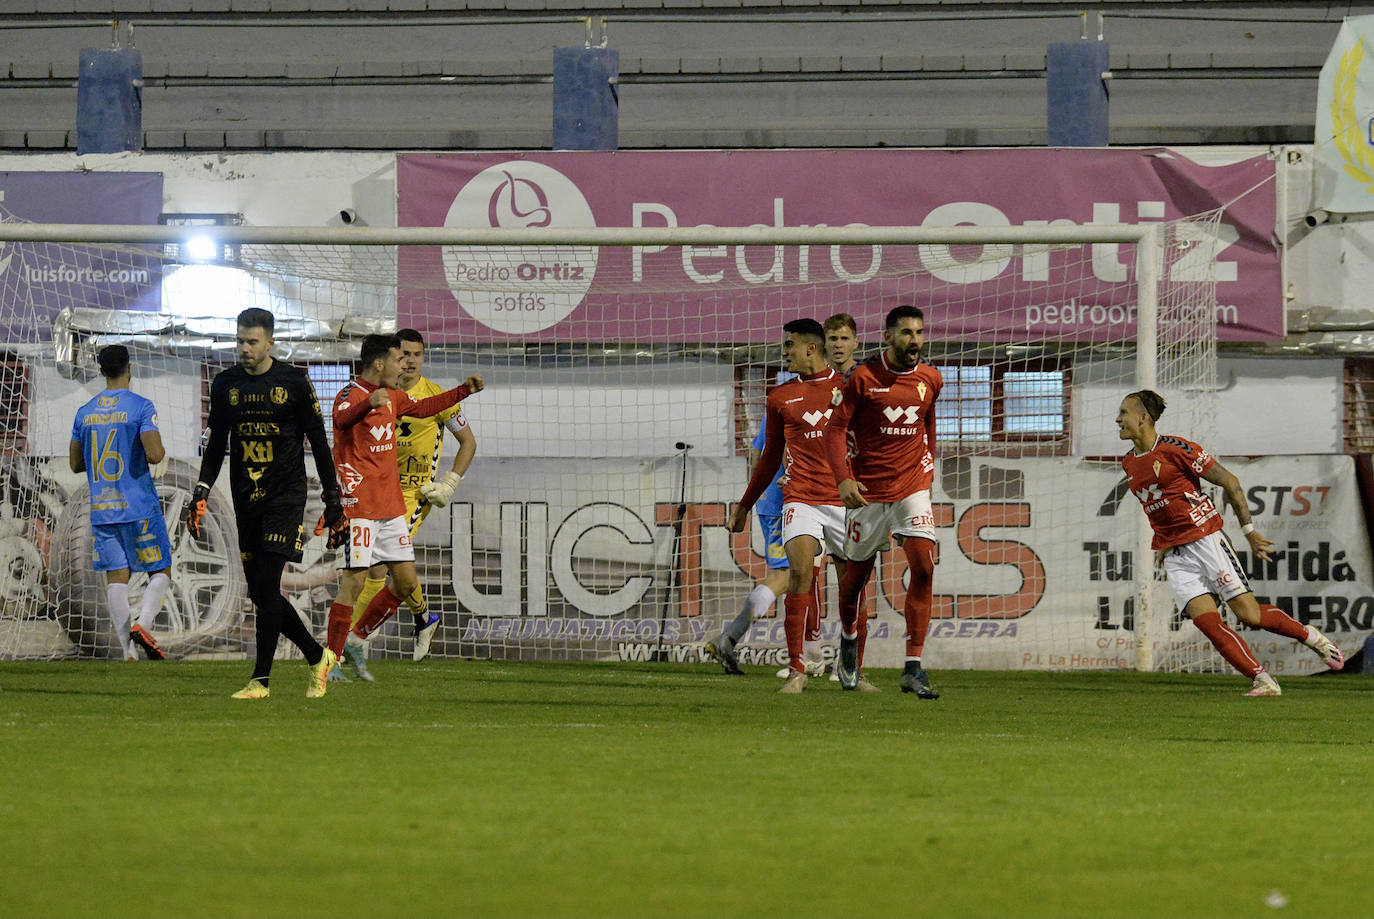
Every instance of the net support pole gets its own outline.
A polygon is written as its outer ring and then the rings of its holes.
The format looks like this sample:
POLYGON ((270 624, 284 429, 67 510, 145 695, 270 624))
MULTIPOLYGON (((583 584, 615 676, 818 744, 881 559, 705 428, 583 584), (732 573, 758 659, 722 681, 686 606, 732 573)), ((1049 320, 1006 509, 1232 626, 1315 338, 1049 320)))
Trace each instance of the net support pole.
MULTIPOLYGON (((1158 299, 1161 264, 1158 228, 1151 227, 1144 230, 1138 242, 1136 255, 1137 307, 1136 389, 1158 389, 1159 325, 1158 299)), ((1135 618, 1136 668, 1141 671, 1155 670, 1158 644, 1162 637, 1155 611, 1152 607, 1154 570, 1151 527, 1147 516, 1142 513, 1137 515, 1133 566, 1136 584, 1136 614, 1135 618)))

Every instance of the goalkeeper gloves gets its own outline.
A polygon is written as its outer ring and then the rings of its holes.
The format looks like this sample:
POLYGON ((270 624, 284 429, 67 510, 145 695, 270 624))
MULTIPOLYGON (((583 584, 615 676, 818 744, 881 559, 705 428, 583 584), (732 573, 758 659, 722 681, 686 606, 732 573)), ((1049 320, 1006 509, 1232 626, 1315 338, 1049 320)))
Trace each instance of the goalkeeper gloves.
POLYGON ((315 527, 315 535, 322 535, 328 528, 328 536, 326 540, 326 549, 335 549, 347 542, 349 531, 349 521, 344 512, 338 493, 326 493, 324 496, 325 508, 315 527))
POLYGON ((456 489, 462 480, 462 476, 456 472, 451 471, 446 473, 438 479, 421 487, 420 493, 426 502, 436 507, 443 507, 448 503, 456 489))
POLYGON ((166 475, 169 463, 169 458, 165 454, 163 459, 157 463, 149 465, 149 470, 151 477, 155 480, 160 479, 166 475))
POLYGON ((191 499, 186 511, 185 522, 188 533, 196 540, 200 540, 202 536, 202 522, 207 512, 207 502, 210 489, 204 482, 198 482, 193 491, 191 499))

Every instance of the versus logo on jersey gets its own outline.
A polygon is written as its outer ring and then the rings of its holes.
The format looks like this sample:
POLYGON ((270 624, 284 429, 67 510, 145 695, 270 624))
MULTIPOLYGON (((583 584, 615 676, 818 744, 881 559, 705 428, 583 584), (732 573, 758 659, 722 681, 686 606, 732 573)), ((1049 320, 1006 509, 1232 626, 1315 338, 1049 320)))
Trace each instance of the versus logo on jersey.
POLYGON ((889 422, 896 424, 900 422, 909 425, 917 424, 919 412, 919 406, 889 406, 882 409, 883 413, 889 422))
POLYGON ((393 433, 393 424, 389 422, 382 425, 372 425, 369 429, 373 439, 379 441, 392 439, 393 433))
MULTIPOLYGON (((490 247, 448 246, 441 252, 447 284, 455 299, 472 318, 497 331, 520 335, 550 328, 559 323, 581 304, 593 281, 598 261, 598 248, 589 246, 527 246, 496 248, 490 247)), ((596 227, 589 203, 575 184, 554 168, 526 160, 513 160, 487 168, 472 178, 456 195, 443 224, 450 227, 536 228, 549 227, 596 227)))
POLYGON ((803 414, 803 419, 810 425, 814 427, 823 421, 827 421, 833 413, 833 409, 828 409, 824 411, 808 411, 803 414))
POLYGON ((1135 494, 1139 501, 1143 504, 1148 504, 1163 497, 1161 488, 1156 482, 1146 486, 1135 494))

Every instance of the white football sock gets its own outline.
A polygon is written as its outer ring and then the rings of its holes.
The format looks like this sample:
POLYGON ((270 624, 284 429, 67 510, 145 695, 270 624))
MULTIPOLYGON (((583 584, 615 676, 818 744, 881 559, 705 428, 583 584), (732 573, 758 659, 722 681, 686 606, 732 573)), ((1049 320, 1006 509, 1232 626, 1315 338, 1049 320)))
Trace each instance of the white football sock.
POLYGON ((108 607, 117 639, 126 659, 137 656, 130 637, 130 622, 132 615, 128 597, 129 592, 128 583, 111 583, 106 586, 108 607))
POLYGON ((151 630, 156 617, 161 608, 165 596, 170 586, 170 579, 168 573, 160 572, 151 576, 148 584, 142 596, 140 613, 137 618, 137 623, 145 629, 151 630))

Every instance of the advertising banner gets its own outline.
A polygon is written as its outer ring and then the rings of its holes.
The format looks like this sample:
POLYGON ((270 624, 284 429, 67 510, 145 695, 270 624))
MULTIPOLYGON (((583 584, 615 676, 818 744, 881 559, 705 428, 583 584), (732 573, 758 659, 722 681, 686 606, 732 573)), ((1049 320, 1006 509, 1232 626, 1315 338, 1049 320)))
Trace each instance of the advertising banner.
POLYGON ((1315 125, 1313 202, 1316 207, 1338 213, 1366 213, 1374 210, 1374 15, 1345 18, 1320 73, 1315 125))
MULTIPOLYGON (((444 617, 433 652, 445 656, 570 660, 699 662, 703 643, 719 634, 766 568, 757 524, 741 535, 726 531, 727 513, 745 485, 743 462, 692 457, 683 501, 682 459, 598 459, 594 468, 557 459, 488 459, 473 466, 460 494, 479 498, 434 510, 419 533, 415 554, 430 606, 444 617)), ((924 659, 934 669, 1132 670, 1137 662, 1136 528, 1142 512, 1114 463, 1055 458, 1009 459, 942 459, 933 490, 938 542, 933 615, 924 659)), ((1253 559, 1228 510, 1227 527, 1256 596, 1319 628, 1350 656, 1374 633, 1374 574, 1352 459, 1335 455, 1222 460, 1241 479, 1257 528, 1276 543, 1272 561, 1253 559)), ((27 517, 51 537, 44 548, 16 535, 0 541, 11 562, 11 603, 52 607, 20 622, 0 615, 0 649, 13 656, 114 654, 103 580, 91 564, 87 488, 64 461, 15 457, 2 470, 42 499, 12 509, 17 530, 27 517)), ((161 645, 177 656, 243 657, 252 647, 245 582, 235 551, 234 519, 222 476, 210 499, 209 542, 177 544, 170 573, 174 583, 154 631, 161 645)), ((905 558, 891 547, 880 554, 864 607, 869 619, 868 667, 897 667, 904 653, 905 558)), ((1164 669, 1228 670, 1218 654, 1171 606, 1166 583, 1157 580, 1151 599, 1161 610, 1150 651, 1164 669)), ((336 558, 317 537, 283 578, 283 590, 319 631, 335 588, 336 558)), ((1260 661, 1278 677, 1324 670, 1316 655, 1294 640, 1238 626, 1260 661)), ((786 661, 779 604, 755 623, 738 649, 743 665, 779 667, 786 661)), ((184 507, 199 463, 175 461, 158 487, 168 507, 184 507)), ((827 564, 823 568, 823 639, 832 652, 839 639, 834 579, 827 564)), ((397 621, 373 642, 408 654, 409 624, 397 621)), ((313 498, 306 519, 321 512, 313 498)))
MULTIPOLYGON (((160 311, 161 247, 96 248, 67 243, 0 243, 0 281, 10 314, 24 318, 23 341, 33 338, 35 328, 42 341, 50 337, 53 318, 65 307, 160 311)), ((157 225, 163 202, 161 173, 101 172, 0 172, 0 219, 40 223, 157 225)))
MULTIPOLYGON (((492 460, 473 468, 471 494, 482 493, 483 503, 451 506, 451 585, 459 610, 457 639, 463 655, 628 660, 698 660, 701 643, 717 635, 765 569, 756 525, 749 534, 728 534, 725 524, 730 504, 744 488, 743 463, 692 458, 684 516, 677 517, 680 461, 606 460, 575 473, 559 460, 492 460)), ((943 460, 933 493, 939 538, 933 616, 925 660, 936 668, 1084 670, 1136 667, 1136 527, 1141 511, 1116 465, 1057 458, 991 459, 943 460)), ((1225 460, 1245 486, 1255 523, 1277 545, 1273 561, 1253 559, 1228 510, 1228 525, 1256 596, 1321 629, 1350 655, 1374 629, 1374 579, 1352 460, 1344 455, 1225 460)), ((898 667, 903 653, 904 558, 891 548, 882 554, 870 590, 869 665, 898 667)), ((1192 670, 1226 666, 1198 631, 1175 612, 1162 581, 1152 596, 1165 612, 1153 654, 1192 670)), ((1258 657, 1277 676, 1325 669, 1315 654, 1292 639, 1241 628, 1258 657)), ((784 659, 782 622, 778 611, 756 623, 742 646, 742 662, 777 664, 784 659)), ((827 584, 823 630, 832 648, 837 641, 834 585, 827 584)))
MULTIPOLYGON (((1067 226, 1168 221, 1229 205, 1215 236, 1197 229, 1188 252, 1170 260, 1163 281, 1197 281, 1214 274, 1222 340, 1275 340, 1284 333, 1279 261, 1274 239, 1274 163, 1267 155, 1224 166, 1203 166, 1168 150, 959 150, 652 151, 607 153, 407 154, 398 161, 398 225, 458 227, 921 226, 1067 226)), ((737 343, 771 341, 775 332, 751 320, 751 314, 778 298, 780 289, 820 319, 843 303, 865 330, 877 330, 886 311, 903 301, 930 308, 932 332, 942 339, 1013 339, 1126 340, 1135 336, 1134 254, 1127 245, 1095 244, 1053 254, 1035 246, 950 247, 814 247, 789 251, 767 247, 689 247, 673 252, 655 247, 437 248, 409 253, 400 261, 399 321, 439 341, 597 341, 737 343), (900 256, 906 264, 916 260, 925 268, 903 284, 883 283, 882 266, 900 256), (787 285, 828 285, 831 292, 809 301, 787 285)))

